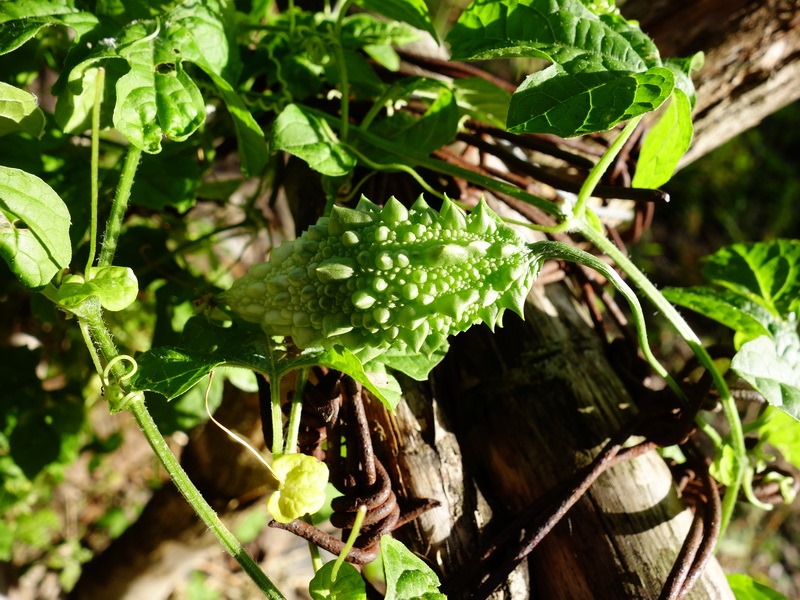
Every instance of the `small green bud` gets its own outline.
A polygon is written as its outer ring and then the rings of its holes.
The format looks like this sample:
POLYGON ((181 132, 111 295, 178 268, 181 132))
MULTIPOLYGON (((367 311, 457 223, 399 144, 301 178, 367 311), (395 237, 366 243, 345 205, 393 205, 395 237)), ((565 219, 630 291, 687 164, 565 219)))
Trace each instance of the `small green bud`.
POLYGON ((363 197, 355 209, 336 207, 295 241, 285 242, 272 252, 269 262, 252 266, 248 274, 238 279, 223 297, 234 312, 248 321, 259 323, 268 335, 290 336, 299 347, 343 345, 365 362, 383 354, 406 355, 422 353, 430 357, 450 336, 483 321, 494 329, 506 308, 522 314, 524 300, 537 274, 539 263, 522 238, 493 212, 483 200, 469 215, 447 199, 438 214, 420 197, 409 210, 392 197, 382 209, 363 197))

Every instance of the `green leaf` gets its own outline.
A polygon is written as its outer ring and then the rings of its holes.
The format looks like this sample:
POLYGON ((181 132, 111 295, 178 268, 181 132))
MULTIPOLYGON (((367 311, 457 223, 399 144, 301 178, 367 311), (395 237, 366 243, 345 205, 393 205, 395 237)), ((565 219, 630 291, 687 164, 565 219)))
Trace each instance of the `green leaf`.
POLYGON ((271 145, 274 150, 283 150, 306 161, 312 169, 329 176, 340 176, 349 173, 356 165, 356 158, 340 144, 337 137, 326 123, 297 105, 291 104, 284 109, 275 121, 273 128, 271 145))
POLYGON ((510 131, 518 133, 548 133, 565 137, 570 137, 605 130, 631 118, 655 110, 669 97, 674 85, 674 78, 671 71, 662 67, 654 67, 644 72, 617 71, 603 70, 572 72, 563 66, 556 64, 529 76, 512 96, 509 108, 507 126, 510 131))
POLYGON ((83 277, 76 275, 69 276, 59 288, 57 295, 59 304, 69 310, 78 312, 81 305, 92 297, 97 297, 102 307, 107 310, 113 312, 125 309, 135 301, 138 293, 138 282, 132 269, 119 266, 90 268, 88 281, 84 281, 83 277))
POLYGON ((267 509, 275 520, 281 523, 288 523, 305 515, 317 512, 323 505, 327 498, 326 490, 329 476, 329 471, 327 465, 315 457, 300 453, 292 453, 279 456, 273 460, 272 470, 279 482, 279 489, 272 493, 267 500, 267 509))
POLYGON ((664 66, 671 69, 675 75, 675 82, 676 88, 681 90, 687 96, 692 110, 696 103, 696 92, 694 84, 691 78, 692 73, 701 69, 704 63, 704 56, 703 52, 698 52, 692 56, 687 58, 669 58, 664 61, 664 66))
POLYGON ((728 582, 735 596, 736 600, 788 600, 785 596, 779 593, 765 585, 744 574, 729 574, 727 577, 728 582))
POLYGON ((777 317, 785 318, 791 313, 800 312, 800 240, 781 240, 748 244, 736 244, 723 248, 706 259, 706 263, 703 273, 706 279, 746 297, 764 306, 777 317))
POLYGON ((529 76, 512 97, 507 126, 511 131, 523 133, 551 133, 565 137, 606 130, 618 123, 656 109, 672 92, 675 78, 671 70, 663 68, 656 47, 634 22, 627 21, 618 14, 595 14, 579 0, 522 0, 512 3, 478 0, 465 10, 447 37, 455 60, 471 60, 514 57, 534 57, 554 62, 550 67, 529 76))
POLYGON ((8 84, 0 82, 0 136, 13 132, 20 131, 27 132, 35 137, 40 138, 44 130, 45 120, 44 114, 38 106, 38 99, 32 94, 8 84))
POLYGON ((198 63, 200 67, 204 69, 216 86, 232 118, 238 145, 242 169, 248 176, 256 176, 261 172, 268 160, 268 149, 264 133, 241 98, 227 81, 202 63, 198 63))
POLYGON ((0 2, 0 54, 8 53, 16 49, 35 36, 43 28, 47 26, 63 24, 74 28, 78 37, 85 31, 87 23, 96 23, 97 19, 89 13, 80 13, 74 6, 74 2, 69 0, 15 0, 0 2))
POLYGON ((449 348, 449 343, 445 340, 440 346, 432 349, 428 353, 424 349, 417 353, 413 354, 396 354, 390 353, 384 354, 376 359, 393 369, 401 372, 418 381, 427 381, 431 370, 437 366, 444 358, 449 348))
POLYGON ((218 0, 205 0, 201 3, 194 0, 184 0, 164 15, 164 24, 165 30, 164 41, 166 54, 172 53, 184 60, 206 67, 221 77, 227 77, 229 71, 236 66, 232 58, 226 33, 225 2, 218 0))
POLYGON ((446 596, 438 591, 440 583, 436 574, 428 565, 410 551, 400 542, 387 535, 383 535, 380 543, 387 589, 385 596, 386 600, 410 600, 415 599, 438 600, 446 600, 446 596))
POLYGON ((709 468, 710 473, 714 479, 727 486, 731 486, 735 485, 740 469, 740 463, 735 450, 728 444, 724 444, 716 453, 712 463, 709 468))
POLYGON ((378 46, 383 47, 402 46, 418 40, 420 36, 418 31, 396 21, 379 20, 367 13, 354 13, 343 18, 340 37, 343 47, 350 49, 362 49, 369 54, 367 48, 378 46))
POLYGON ((458 107, 453 93, 449 86, 435 80, 417 77, 411 77, 396 83, 393 89, 389 91, 389 99, 408 99, 413 98, 430 104, 422 117, 416 118, 405 112, 399 112, 375 124, 374 129, 375 133, 412 153, 426 155, 452 141, 456 135, 459 117, 458 107))
POLYGON ((206 396, 212 414, 221 403, 227 376, 228 367, 214 367, 215 376, 211 381, 209 387, 207 378, 201 378, 200 383, 174 399, 169 400, 157 393, 146 393, 146 400, 150 413, 162 434, 169 435, 177 431, 189 431, 197 425, 208 421, 208 413, 206 407, 206 396))
POLYGON ((329 561, 319 569, 309 584, 309 593, 313 600, 366 600, 366 585, 359 571, 353 566, 346 562, 340 564, 335 582, 331 582, 332 572, 336 561, 329 561))
POLYGON ((137 356, 139 368, 133 380, 132 385, 136 390, 156 392, 171 400, 185 393, 195 385, 206 375, 216 367, 223 364, 219 359, 211 356, 191 353, 177 348, 167 347, 157 347, 137 356))
POLYGON ((360 5, 366 9, 382 15, 393 21, 397 21, 404 22, 418 29, 426 31, 432 35, 435 39, 439 39, 430 17, 427 5, 425 4, 424 0, 356 0, 356 4, 360 5))
POLYGON ((74 5, 74 0, 16 0, 12 2, 4 2, 0 3, 0 23, 16 20, 57 15, 76 12, 74 5))
POLYGON ((762 439, 777 449, 786 461, 800 469, 800 424, 794 419, 785 413, 774 409, 769 409, 770 415, 765 424, 758 429, 762 439))
MULTIPOLYGON (((130 69, 125 74, 107 73, 108 81, 115 83, 115 94, 104 93, 106 103, 113 100, 113 125, 134 144, 148 153, 160 152, 162 137, 178 141, 188 138, 205 120, 205 104, 199 89, 185 69, 185 62, 194 62, 220 79, 224 98, 234 116, 241 140, 244 136, 243 123, 258 131, 251 116, 248 122, 242 104, 225 82, 225 77, 238 70, 238 62, 230 54, 225 25, 226 5, 216 0, 198 3, 193 0, 186 0, 166 10, 158 6, 158 18, 137 18, 121 25, 118 35, 104 37, 96 42, 88 55, 83 44, 67 59, 72 68, 65 68, 54 90, 60 97, 57 112, 60 123, 70 129, 85 126, 88 105, 93 95, 92 80, 86 81, 97 62, 123 58, 130 69)), ((119 12, 119 6, 109 6, 116 19, 141 14, 141 10, 119 12)), ((115 20, 104 20, 105 28, 115 20)), ((245 158, 252 159, 252 151, 245 158)))
POLYGON ((726 290, 698 286, 687 288, 668 288, 663 290, 663 294, 671 302, 688 308, 743 334, 750 339, 769 334, 769 326, 776 322, 774 316, 761 305, 739 294, 726 290))
POLYGON ((359 359, 346 349, 334 349, 308 348, 299 354, 289 353, 286 347, 274 343, 258 328, 238 322, 227 328, 212 325, 203 317, 194 317, 187 322, 181 340, 181 346, 190 350, 174 347, 162 347, 154 348, 138 356, 139 369, 132 384, 135 389, 156 392, 170 399, 177 397, 193 387, 206 375, 217 367, 223 365, 245 368, 265 374, 275 379, 279 379, 288 372, 305 367, 320 365, 343 371, 361 383, 389 408, 393 408, 400 398, 390 392, 387 398, 386 390, 367 375, 359 359))
POLYGON ((770 404, 785 412, 796 420, 800 420, 800 339, 795 328, 791 326, 782 328, 775 333, 775 337, 762 336, 743 345, 732 361, 731 368, 763 395, 770 404))
POLYGON ((70 214, 64 202, 44 181, 33 175, 17 169, 0 166, 0 252, 14 274, 28 287, 37 288, 46 285, 59 270, 67 266, 71 258, 71 245, 69 236, 70 214))
POLYGON ((142 22, 129 27, 129 36, 139 38, 120 50, 120 55, 126 59, 130 66, 130 71, 118 80, 116 86, 117 101, 113 114, 114 125, 132 144, 149 153, 160 153, 162 137, 178 141, 185 139, 201 125, 205 118, 205 105, 199 89, 178 62, 164 61, 165 56, 157 57, 156 39, 142 22))
POLYGON ((508 91, 482 78, 469 78, 457 79, 453 81, 453 90, 460 110, 472 118, 501 128, 505 127, 511 95, 508 91))
POLYGON ((514 57, 537 57, 559 64, 568 63, 581 56, 581 71, 590 63, 611 71, 642 71, 661 64, 654 44, 634 24, 610 17, 603 18, 593 13, 578 0, 520 0, 516 2, 498 2, 494 0, 475 0, 463 13, 448 35, 446 41, 450 44, 453 60, 478 60, 514 57))
POLYGON ((690 102, 685 93, 676 87, 666 108, 657 122, 645 136, 632 184, 633 187, 656 188, 666 183, 672 177, 680 160, 689 148, 693 137, 690 102))

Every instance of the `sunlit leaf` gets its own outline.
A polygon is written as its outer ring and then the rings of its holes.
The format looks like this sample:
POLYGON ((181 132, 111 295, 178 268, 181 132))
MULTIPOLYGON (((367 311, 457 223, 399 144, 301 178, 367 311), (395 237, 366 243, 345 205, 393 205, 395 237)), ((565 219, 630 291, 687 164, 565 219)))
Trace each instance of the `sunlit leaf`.
POLYGON ((639 157, 635 174, 631 184, 633 187, 656 188, 666 183, 672 176, 680 160, 689 148, 692 140, 693 132, 689 99, 682 90, 675 88, 670 101, 657 122, 646 134, 639 157))
POLYGON ((17 131, 23 131, 37 137, 41 137, 44 129, 45 121, 44 114, 38 106, 38 99, 30 93, 0 81, 0 136, 17 131))
POLYGON ((70 216, 68 209, 56 192, 42 180, 32 174, 16 169, 0 166, 0 253, 16 276, 28 287, 37 288, 46 285, 59 270, 67 266, 71 258, 71 244, 69 236, 70 216))
POLYGON ((614 13, 595 14, 581 0, 522 0, 512 3, 476 0, 465 10, 448 36, 454 59, 469 60, 515 57, 539 58, 554 63, 542 71, 531 74, 512 97, 507 126, 514 132, 551 133, 565 137, 605 130, 623 121, 656 109, 671 94, 675 79, 671 70, 663 68, 655 44, 633 23, 614 13))
POLYGON ((763 395, 770 404, 783 411, 800 422, 800 339, 794 327, 787 327, 775 333, 775 337, 763 336, 744 344, 732 360, 731 368, 763 395))
POLYGON ((326 123, 296 105, 289 105, 281 113, 275 121, 272 134, 272 149, 285 151, 306 161, 312 169, 329 176, 338 176, 348 174, 355 166, 356 158, 340 144, 338 139, 326 123))
POLYGON ((317 571, 309 586, 309 593, 313 600, 366 600, 366 586, 364 580, 358 570, 347 562, 341 563, 335 581, 331 581, 333 569, 336 561, 330 561, 317 571))
POLYGON ((800 469, 800 423, 784 412, 778 410, 770 409, 770 416, 766 422, 759 430, 761 438, 781 452, 784 459, 796 467, 800 469))
POLYGON ((381 551, 387 588, 385 598, 389 600, 410 600, 414 599, 437 600, 446 600, 446 596, 438 591, 440 583, 436 574, 428 565, 410 551, 399 541, 387 535, 381 537, 381 551))
POLYGON ((718 322, 753 339, 762 335, 768 335, 770 325, 776 322, 774 316, 760 304, 742 295, 726 290, 698 286, 686 288, 667 288, 662 291, 670 302, 681 305, 718 322))
POLYGON ((508 114, 507 126, 510 131, 521 133, 546 133, 569 137, 605 130, 631 118, 655 110, 669 97, 674 85, 674 78, 671 71, 662 67, 654 67, 644 72, 600 70, 572 72, 557 64, 529 76, 512 96, 508 114))
POLYGON ((736 573, 727 575, 728 582, 735 596, 736 600, 788 600, 785 596, 765 585, 744 574, 740 574, 736 573))
POLYGON ((782 239, 750 244, 736 244, 723 248, 706 259, 706 265, 703 271, 705 278, 710 281, 744 296, 764 306, 776 316, 785 317, 800 310, 800 240, 788 240, 782 239))
POLYGON ((117 266, 94 267, 89 270, 90 279, 86 280, 82 277, 77 275, 69 276, 59 288, 57 296, 60 305, 70 310, 77 309, 90 298, 96 297, 103 309, 114 312, 125 309, 135 301, 138 293, 138 284, 135 274, 130 268, 117 266))
POLYGON ((397 21, 404 22, 418 29, 426 31, 436 39, 437 35, 429 14, 428 7, 423 0, 356 0, 356 3, 371 11, 375 12, 384 16, 393 21, 397 21))

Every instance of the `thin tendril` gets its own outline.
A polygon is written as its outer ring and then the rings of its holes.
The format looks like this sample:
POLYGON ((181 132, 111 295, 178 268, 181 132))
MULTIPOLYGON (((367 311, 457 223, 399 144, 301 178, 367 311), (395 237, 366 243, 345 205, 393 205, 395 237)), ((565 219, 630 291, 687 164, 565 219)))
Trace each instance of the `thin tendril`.
POLYGON ((204 395, 205 409, 209 418, 214 424, 225 432, 232 439, 246 448, 252 455, 256 457, 259 461, 276 481, 281 481, 271 466, 257 450, 248 442, 242 437, 235 433, 220 422, 212 415, 209 405, 209 394, 214 375, 213 371, 209 373, 209 378, 204 395))

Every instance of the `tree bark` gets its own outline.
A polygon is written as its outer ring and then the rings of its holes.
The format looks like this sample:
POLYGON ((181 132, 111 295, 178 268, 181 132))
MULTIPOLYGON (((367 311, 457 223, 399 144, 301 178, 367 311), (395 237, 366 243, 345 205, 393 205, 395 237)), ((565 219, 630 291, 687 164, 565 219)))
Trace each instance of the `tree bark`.
POLYGON ((694 112, 696 138, 681 164, 686 165, 744 131, 755 126, 770 114, 800 98, 800 0, 627 0, 621 9, 626 17, 639 20, 643 30, 653 38, 663 57, 684 57, 700 51, 705 52, 705 66, 693 76, 697 89, 697 102, 694 112))

